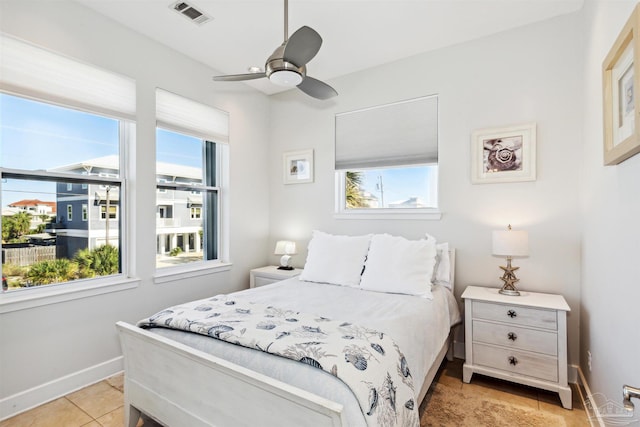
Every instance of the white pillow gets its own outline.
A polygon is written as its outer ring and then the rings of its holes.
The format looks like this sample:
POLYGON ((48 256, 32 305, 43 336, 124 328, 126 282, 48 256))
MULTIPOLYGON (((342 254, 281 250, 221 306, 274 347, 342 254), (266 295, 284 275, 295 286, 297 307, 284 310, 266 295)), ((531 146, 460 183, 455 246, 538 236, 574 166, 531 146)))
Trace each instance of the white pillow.
POLYGON ((333 284, 352 287, 359 287, 361 276, 372 235, 358 236, 349 236, 333 235, 314 230, 312 234, 312 238, 308 246, 308 253, 304 269, 299 278, 300 280, 314 282, 333 284))
POLYGON ((434 269, 434 274, 431 283, 447 287, 448 289, 452 289, 452 285, 450 281, 450 264, 449 247, 448 243, 438 243, 436 246, 437 253, 437 257, 436 266, 434 269))
POLYGON ((406 294, 419 296, 432 299, 431 288, 431 282, 436 260, 436 244, 434 239, 412 241, 401 237, 397 237, 386 234, 372 236, 370 246, 360 287, 366 290, 381 292, 406 294))

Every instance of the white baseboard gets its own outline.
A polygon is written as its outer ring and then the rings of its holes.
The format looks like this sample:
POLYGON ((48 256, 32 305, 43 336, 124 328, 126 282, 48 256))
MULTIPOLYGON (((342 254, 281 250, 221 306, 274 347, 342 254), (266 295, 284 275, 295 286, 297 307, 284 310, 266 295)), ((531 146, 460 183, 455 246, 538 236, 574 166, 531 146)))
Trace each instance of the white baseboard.
POLYGON ((585 377, 580 367, 577 367, 577 373, 579 381, 578 384, 582 387, 578 387, 581 399, 587 413, 590 423, 591 427, 606 427, 602 416, 597 405, 592 405, 589 401, 588 403, 589 396, 593 396, 585 377), (585 395, 582 394, 582 389, 584 389, 585 395))
POLYGON ((120 356, 115 358, 35 387, 15 394, 7 397, 0 400, 0 421, 11 417, 43 404, 100 381, 123 371, 123 357, 120 356))

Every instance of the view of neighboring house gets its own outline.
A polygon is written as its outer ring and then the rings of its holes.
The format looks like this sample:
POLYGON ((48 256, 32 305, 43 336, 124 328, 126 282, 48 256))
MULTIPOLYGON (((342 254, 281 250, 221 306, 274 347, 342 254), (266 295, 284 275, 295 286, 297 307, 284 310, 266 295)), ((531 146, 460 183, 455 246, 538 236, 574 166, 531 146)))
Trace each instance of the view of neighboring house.
POLYGON ((30 228, 35 229, 42 224, 46 224, 56 217, 56 202, 52 201, 44 201, 37 199, 24 199, 9 204, 8 207, 2 209, 2 216, 10 216, 22 212, 26 212, 31 214, 31 223, 30 228))
POLYGON ((413 196, 405 200, 389 203, 389 208, 427 208, 430 206, 426 202, 419 197, 413 196))
MULTIPOLYGON (((91 249, 107 244, 118 246, 120 234, 120 216, 121 200, 120 189, 116 186, 81 183, 57 183, 57 208, 58 216, 55 229, 58 240, 58 257, 72 257, 78 250, 86 248, 91 249)), ((185 253, 202 251, 202 197, 199 191, 180 191, 168 189, 158 189, 156 214, 157 254, 161 255, 170 253, 175 248, 179 248, 185 253)), ((107 177, 118 177, 118 156, 112 155, 91 159, 57 168, 54 171, 76 172, 80 174, 107 177)), ((190 186, 200 185, 202 173, 199 168, 159 162, 157 166, 158 183, 183 183, 190 186)))
POLYGON ((25 199, 7 205, 11 208, 15 208, 21 211, 25 211, 35 216, 40 215, 55 215, 56 211, 56 202, 48 201, 42 201, 38 199, 25 199))

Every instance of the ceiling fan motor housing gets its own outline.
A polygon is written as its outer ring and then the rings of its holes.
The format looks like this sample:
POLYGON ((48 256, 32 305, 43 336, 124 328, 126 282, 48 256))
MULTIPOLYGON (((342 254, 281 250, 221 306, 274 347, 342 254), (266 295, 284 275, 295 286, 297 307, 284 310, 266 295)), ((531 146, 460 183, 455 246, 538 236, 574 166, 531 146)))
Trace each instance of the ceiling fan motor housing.
POLYGON ((306 75, 306 65, 300 67, 283 59, 286 42, 285 42, 274 51, 265 64, 265 73, 271 82, 283 86, 291 87, 300 84, 306 75))

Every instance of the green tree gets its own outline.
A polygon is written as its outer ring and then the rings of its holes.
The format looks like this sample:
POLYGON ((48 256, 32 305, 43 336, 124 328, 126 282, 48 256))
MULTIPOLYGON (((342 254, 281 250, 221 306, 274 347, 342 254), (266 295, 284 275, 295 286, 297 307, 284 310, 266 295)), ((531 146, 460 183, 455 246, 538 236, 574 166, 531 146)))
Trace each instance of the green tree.
POLYGON ((346 207, 351 208, 367 207, 365 198, 364 198, 362 193, 361 188, 363 177, 362 172, 347 171, 345 175, 346 181, 346 195, 345 193, 346 207))
POLYGON ((35 285, 43 285, 64 282, 75 279, 78 271, 78 265, 70 260, 63 258, 59 259, 41 261, 33 264, 30 268, 27 274, 27 278, 35 285))
POLYGON ((13 215, 3 217, 2 222, 2 240, 9 242, 15 242, 20 240, 23 236, 29 232, 31 223, 31 214, 27 212, 20 212, 13 215))
POLYGON ((119 272, 119 250, 115 246, 109 245, 103 245, 92 250, 86 249, 77 252, 74 259, 78 266, 79 277, 84 278, 107 275, 115 274, 119 272))

